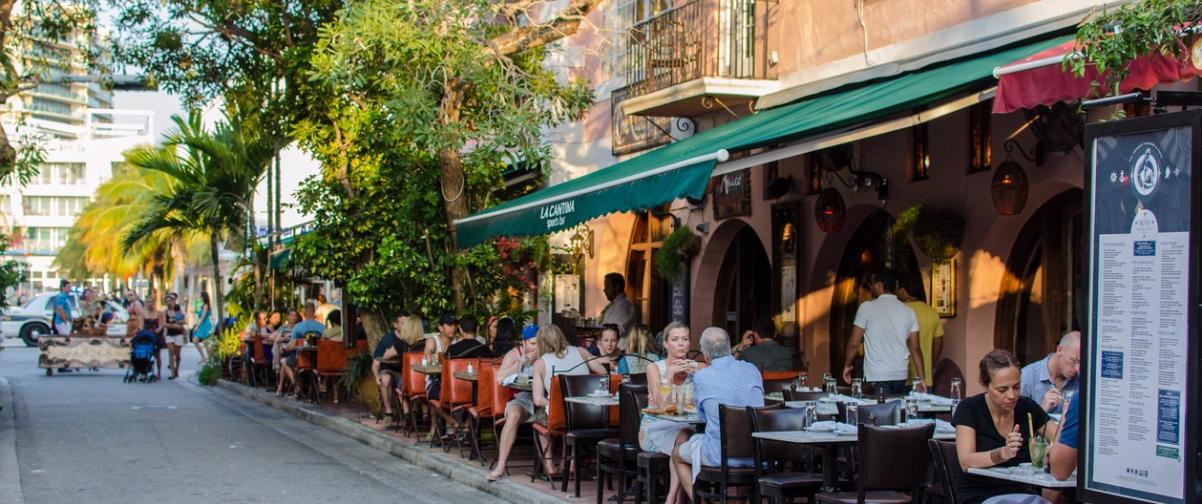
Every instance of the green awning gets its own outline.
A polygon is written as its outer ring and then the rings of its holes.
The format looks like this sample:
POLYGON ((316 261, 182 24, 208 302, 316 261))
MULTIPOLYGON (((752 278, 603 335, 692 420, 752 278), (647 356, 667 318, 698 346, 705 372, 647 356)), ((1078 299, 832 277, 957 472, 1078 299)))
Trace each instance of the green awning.
POLYGON ((725 161, 726 152, 737 152, 796 140, 863 123, 972 91, 993 80, 992 71, 996 67, 1065 42, 1073 37, 1069 35, 1014 45, 846 89, 841 89, 775 108, 698 133, 691 137, 571 180, 539 190, 456 221, 457 242, 460 247, 469 247, 496 236, 525 236, 549 234, 613 212, 647 209, 683 197, 702 198, 715 163, 725 161))

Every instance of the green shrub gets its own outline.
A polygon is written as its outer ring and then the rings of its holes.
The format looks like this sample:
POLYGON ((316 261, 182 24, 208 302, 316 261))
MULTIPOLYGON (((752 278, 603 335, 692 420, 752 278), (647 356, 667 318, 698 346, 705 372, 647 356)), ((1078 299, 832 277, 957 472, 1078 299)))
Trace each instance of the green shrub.
POLYGON ((198 373, 198 380, 201 385, 210 386, 216 385, 217 382, 221 375, 221 367, 216 363, 211 361, 204 364, 198 373))

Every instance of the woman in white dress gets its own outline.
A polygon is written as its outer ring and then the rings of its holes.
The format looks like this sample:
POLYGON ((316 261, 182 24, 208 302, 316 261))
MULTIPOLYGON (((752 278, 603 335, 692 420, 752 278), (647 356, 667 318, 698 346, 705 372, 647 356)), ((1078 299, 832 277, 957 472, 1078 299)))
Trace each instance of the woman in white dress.
MULTIPOLYGON (((686 358, 691 344, 689 327, 683 324, 674 322, 665 327, 664 345, 666 358, 646 367, 649 399, 650 404, 654 407, 662 407, 669 404, 672 386, 691 388, 694 373, 706 365, 686 358)), ((641 448, 645 451, 662 453, 670 456, 677 445, 687 440, 693 432, 693 427, 689 424, 654 418, 644 415, 641 422, 639 437, 641 448)), ((678 502, 682 488, 674 472, 670 472, 670 481, 666 503, 671 504, 678 502)))

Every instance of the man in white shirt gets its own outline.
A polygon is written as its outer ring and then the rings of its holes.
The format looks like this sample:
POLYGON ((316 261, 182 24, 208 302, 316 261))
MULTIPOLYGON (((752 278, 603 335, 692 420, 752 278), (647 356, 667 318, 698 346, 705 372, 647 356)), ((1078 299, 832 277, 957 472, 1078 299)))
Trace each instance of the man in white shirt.
MULTIPOLYGON (((886 395, 904 394, 910 362, 912 358, 920 378, 925 380, 923 363, 918 340, 918 323, 913 311, 896 297, 897 275, 885 269, 870 276, 869 287, 876 299, 861 304, 857 310, 851 335, 846 349, 843 373, 844 380, 850 383, 852 376, 852 361, 862 341, 864 342, 864 379, 878 392, 882 391, 886 395)), ((920 392, 926 388, 920 385, 920 392)))
POLYGON ((619 329, 619 340, 618 347, 624 351, 626 347, 626 336, 633 324, 635 313, 633 304, 625 294, 625 281, 622 275, 612 271, 604 276, 604 293, 609 302, 602 312, 601 317, 601 324, 616 324, 619 329))

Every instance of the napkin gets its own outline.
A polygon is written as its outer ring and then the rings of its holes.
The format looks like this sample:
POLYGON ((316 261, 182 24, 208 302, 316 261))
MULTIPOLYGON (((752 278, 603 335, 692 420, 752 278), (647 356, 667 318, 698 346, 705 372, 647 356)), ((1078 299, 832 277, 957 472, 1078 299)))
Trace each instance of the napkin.
POLYGON ((933 422, 935 423, 935 432, 940 433, 954 433, 955 431, 954 426, 948 422, 941 419, 914 419, 900 424, 903 426, 920 426, 929 424, 933 422))
POLYGON ((858 433, 858 426, 844 423, 837 423, 835 426, 835 432, 839 434, 854 434, 858 433))
POLYGON ((520 375, 519 373, 515 373, 505 377, 502 381, 502 386, 507 386, 511 385, 516 382, 520 375))
POLYGON ((823 430, 828 431, 837 428, 838 423, 833 421, 819 421, 811 424, 810 429, 813 430, 823 430))

